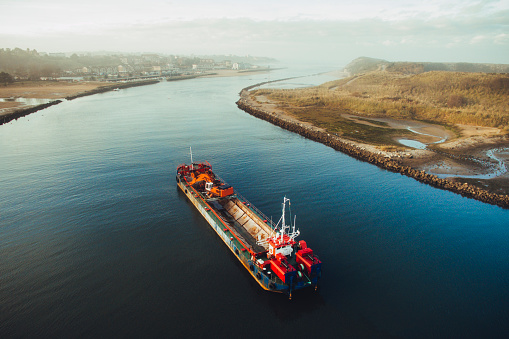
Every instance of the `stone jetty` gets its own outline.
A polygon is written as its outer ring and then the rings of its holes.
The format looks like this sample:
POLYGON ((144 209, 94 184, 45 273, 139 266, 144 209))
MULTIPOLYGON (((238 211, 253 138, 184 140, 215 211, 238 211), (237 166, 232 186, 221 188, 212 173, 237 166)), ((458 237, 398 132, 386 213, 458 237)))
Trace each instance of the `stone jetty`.
POLYGON ((0 125, 5 124, 13 120, 17 119, 44 109, 62 102, 61 100, 55 100, 48 103, 38 105, 20 109, 18 109, 11 113, 10 114, 0 115, 0 125))
POLYGON ((122 89, 147 85, 159 83, 159 80, 144 80, 140 81, 120 83, 116 83, 112 85, 102 86, 92 90, 74 95, 66 97, 67 100, 72 100, 77 98, 111 91, 117 88, 122 89))

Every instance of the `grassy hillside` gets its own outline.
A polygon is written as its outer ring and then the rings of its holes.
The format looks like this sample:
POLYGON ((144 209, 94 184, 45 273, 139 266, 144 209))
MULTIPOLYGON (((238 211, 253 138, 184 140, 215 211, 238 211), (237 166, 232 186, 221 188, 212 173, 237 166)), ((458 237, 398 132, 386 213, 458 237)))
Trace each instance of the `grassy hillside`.
POLYGON ((386 70, 392 72, 399 72, 407 74, 417 74, 425 72, 434 71, 470 72, 495 73, 509 73, 509 65, 507 64, 462 63, 448 63, 426 62, 390 62, 386 60, 364 57, 360 57, 349 63, 344 69, 353 75, 379 70, 386 70))
POLYGON ((509 74, 466 73, 435 71, 409 75, 399 72, 392 72, 380 70, 327 83, 311 88, 284 90, 272 90, 264 89, 256 91, 254 95, 266 95, 272 100, 277 101, 284 110, 297 116, 304 120, 335 130, 341 125, 341 113, 348 113, 370 117, 388 117, 429 121, 447 125, 462 124, 501 128, 509 133, 509 74))

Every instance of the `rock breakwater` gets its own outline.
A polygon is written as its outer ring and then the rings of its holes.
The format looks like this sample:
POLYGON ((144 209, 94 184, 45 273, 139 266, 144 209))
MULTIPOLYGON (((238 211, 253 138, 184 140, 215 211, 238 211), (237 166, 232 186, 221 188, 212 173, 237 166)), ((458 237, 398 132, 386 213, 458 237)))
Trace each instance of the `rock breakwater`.
POLYGON ((418 181, 434 187, 446 190, 487 203, 499 206, 505 208, 509 208, 509 196, 489 192, 478 187, 466 183, 456 182, 440 178, 434 175, 403 165, 397 160, 389 158, 384 155, 374 153, 338 137, 334 135, 284 117, 280 115, 254 107, 248 103, 248 90, 257 86, 253 85, 241 91, 241 98, 237 103, 238 107, 251 115, 298 134, 306 138, 319 142, 339 151, 362 161, 368 162, 381 168, 413 178, 418 181))
POLYGON ((122 83, 116 83, 113 85, 102 86, 92 90, 81 93, 75 94, 77 95, 68 96, 64 99, 72 100, 77 98, 111 91, 117 88, 122 89, 133 87, 155 84, 159 82, 159 80, 145 80, 141 81, 122 83))
POLYGON ((0 125, 5 124, 11 121, 38 111, 54 105, 58 104, 62 102, 61 100, 56 100, 48 103, 43 104, 30 107, 22 109, 15 110, 14 112, 0 116, 0 125))

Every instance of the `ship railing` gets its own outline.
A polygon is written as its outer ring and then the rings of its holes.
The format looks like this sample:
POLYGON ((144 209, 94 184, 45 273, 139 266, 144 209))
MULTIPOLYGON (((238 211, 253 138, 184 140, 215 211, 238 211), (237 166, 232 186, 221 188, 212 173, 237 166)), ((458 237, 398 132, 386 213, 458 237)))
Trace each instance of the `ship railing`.
POLYGON ((265 274, 268 278, 269 282, 276 284, 284 284, 284 282, 273 272, 272 271, 270 275, 265 272, 265 274))
POLYGON ((215 173, 214 174, 215 179, 222 181, 224 183, 225 183, 227 182, 223 180, 220 176, 215 173))
POLYGON ((214 220, 220 223, 224 223, 228 228, 228 229, 235 239, 238 244, 238 246, 240 246, 248 248, 252 251, 253 249, 251 245, 246 241, 244 237, 237 232, 234 228, 223 216, 219 215, 216 215, 215 213, 210 215, 214 220))
POLYGON ((252 250, 252 246, 245 240, 245 238, 240 235, 234 228, 230 228, 231 233, 235 234, 237 238, 241 243, 241 245, 250 249, 251 250, 252 250))
POLYGON ((256 212, 267 224, 273 230, 274 230, 276 225, 275 225, 271 219, 270 219, 262 212, 255 206, 244 197, 240 194, 237 191, 236 193, 238 198, 247 205, 248 204, 249 204, 249 208, 256 212))
MULTIPOLYGON (((276 225, 275 225, 271 219, 270 219, 250 202, 248 200, 235 190, 235 193, 239 199, 247 204, 249 204, 249 207, 259 215, 265 222, 266 219, 266 223, 274 230, 276 225)), ((226 183, 220 176, 216 175, 215 176, 216 178, 224 183, 226 183)))

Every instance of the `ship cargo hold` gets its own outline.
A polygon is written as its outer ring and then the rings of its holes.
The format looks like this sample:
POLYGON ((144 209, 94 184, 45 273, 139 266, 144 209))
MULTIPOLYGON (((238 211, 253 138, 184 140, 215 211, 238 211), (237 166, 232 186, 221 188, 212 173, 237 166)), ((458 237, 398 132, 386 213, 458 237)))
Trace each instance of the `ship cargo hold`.
POLYGON ((193 162, 189 165, 183 164, 177 167, 176 181, 178 186, 255 280, 264 289, 268 291, 284 293, 291 297, 293 291, 305 288, 312 288, 317 289, 319 280, 321 276, 321 261, 311 248, 302 240, 295 240, 300 233, 295 227, 295 223, 286 224, 285 216, 287 203, 290 204, 290 200, 284 197, 282 205, 282 214, 277 224, 273 222, 229 185, 212 171, 212 166, 207 162, 193 162))

